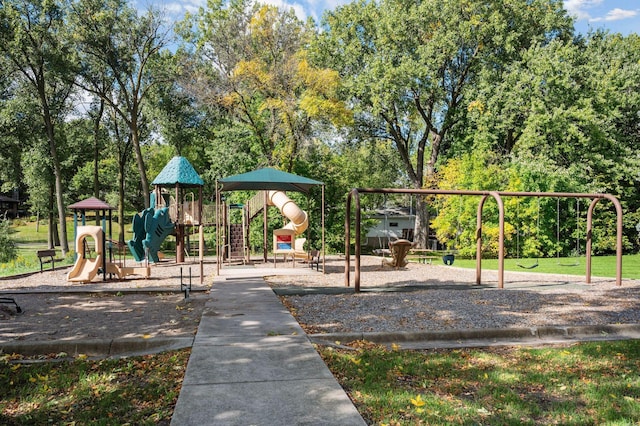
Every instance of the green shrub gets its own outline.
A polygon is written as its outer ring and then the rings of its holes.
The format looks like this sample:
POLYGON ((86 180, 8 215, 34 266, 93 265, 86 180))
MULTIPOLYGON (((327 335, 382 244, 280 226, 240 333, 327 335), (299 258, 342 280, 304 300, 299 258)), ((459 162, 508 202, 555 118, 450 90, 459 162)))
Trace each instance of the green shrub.
POLYGON ((0 263, 4 263, 9 262, 15 259, 17 255, 17 251, 15 243, 9 236, 10 228, 10 222, 6 218, 0 219, 0 263))

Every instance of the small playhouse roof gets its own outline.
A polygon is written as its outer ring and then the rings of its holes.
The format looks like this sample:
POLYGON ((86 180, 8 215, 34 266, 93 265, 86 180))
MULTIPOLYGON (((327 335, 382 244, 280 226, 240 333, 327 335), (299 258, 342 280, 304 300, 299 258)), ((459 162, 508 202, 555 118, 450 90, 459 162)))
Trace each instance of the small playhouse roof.
POLYGON ((271 168, 263 168, 253 171, 228 177, 218 180, 222 185, 222 191, 249 190, 272 190, 295 191, 308 193, 312 186, 324 185, 322 182, 271 168))
POLYGON ((90 198, 83 200, 68 206, 70 209, 81 210, 113 210, 116 208, 109 205, 105 202, 95 197, 90 197, 90 198))
POLYGON ((178 184, 182 186, 203 186, 204 182, 187 159, 180 156, 175 156, 170 160, 152 182, 152 185, 161 186, 170 186, 178 184))

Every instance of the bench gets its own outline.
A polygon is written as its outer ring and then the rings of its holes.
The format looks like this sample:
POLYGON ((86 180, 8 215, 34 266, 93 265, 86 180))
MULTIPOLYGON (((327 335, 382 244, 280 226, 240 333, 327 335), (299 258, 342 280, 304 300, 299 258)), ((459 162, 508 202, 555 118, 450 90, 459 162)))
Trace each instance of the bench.
POLYGON ((52 265, 52 270, 56 269, 55 268, 55 259, 56 253, 55 249, 47 249, 45 250, 39 250, 38 249, 37 254, 40 264, 40 272, 43 272, 43 264, 47 263, 51 263, 52 265), (47 260, 42 260, 45 258, 50 258, 47 260))
POLYGON ((419 263, 428 264, 432 264, 434 260, 439 258, 439 256, 429 255, 408 254, 410 255, 407 256, 407 260, 411 261, 415 261, 419 263))
POLYGON ((433 263, 433 260, 439 259, 448 252, 437 250, 428 249, 412 248, 407 256, 408 260, 416 261, 420 263, 431 264, 433 263))
POLYGON ((320 271, 319 270, 320 256, 320 252, 317 250, 311 250, 309 254, 308 263, 309 261, 309 266, 312 270, 315 264, 316 270, 320 271))

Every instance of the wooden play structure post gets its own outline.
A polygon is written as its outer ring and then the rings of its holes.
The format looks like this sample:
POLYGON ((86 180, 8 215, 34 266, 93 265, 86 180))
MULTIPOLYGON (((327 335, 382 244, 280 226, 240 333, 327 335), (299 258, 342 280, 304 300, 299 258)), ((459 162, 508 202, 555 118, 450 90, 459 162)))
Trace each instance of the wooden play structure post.
POLYGON ((204 182, 186 158, 178 156, 172 158, 158 175, 152 182, 159 194, 157 200, 160 196, 161 188, 166 187, 173 187, 175 192, 175 217, 171 219, 175 220, 176 246, 176 263, 184 263, 185 247, 185 230, 186 224, 184 202, 183 197, 186 188, 198 188, 198 196, 197 211, 191 211, 191 225, 197 225, 198 229, 200 274, 200 282, 203 282, 204 241, 203 216, 202 190, 204 182))

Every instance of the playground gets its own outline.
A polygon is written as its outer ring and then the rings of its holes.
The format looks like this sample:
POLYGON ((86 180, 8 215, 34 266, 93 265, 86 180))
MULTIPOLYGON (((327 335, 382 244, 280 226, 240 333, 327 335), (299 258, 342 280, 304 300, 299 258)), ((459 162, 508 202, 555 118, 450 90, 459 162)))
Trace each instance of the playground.
MULTIPOLYGON (((594 278, 592 285, 585 285, 581 276, 544 274, 530 272, 506 272, 505 278, 508 284, 505 289, 497 289, 497 271, 487 271, 483 287, 473 286, 474 270, 438 264, 428 265, 413 262, 398 270, 381 267, 379 257, 363 256, 363 278, 367 283, 366 291, 354 298, 353 289, 346 289, 343 282, 344 259, 339 256, 328 256, 326 275, 307 268, 296 268, 296 276, 288 275, 294 268, 278 268, 266 279, 278 294, 284 295, 287 304, 298 312, 298 319, 310 333, 345 332, 384 332, 525 327, 551 325, 640 324, 640 280, 624 280, 623 287, 616 287, 614 278, 594 278)), ((0 340, 5 342, 15 340, 30 342, 85 338, 156 337, 193 336, 208 296, 206 290, 215 284, 215 263, 205 262, 205 285, 195 285, 188 301, 180 291, 180 265, 165 263, 155 266, 153 275, 147 279, 134 277, 121 282, 68 283, 65 279, 68 267, 19 278, 0 280, 0 290, 16 295, 24 310, 23 314, 15 315, 9 306, 0 306, 0 314, 6 319, 0 332, 0 340)), ((185 276, 190 267, 182 264, 185 276)))
MULTIPOLYGON (((480 262, 476 269, 455 267, 452 261, 443 262, 435 255, 430 263, 404 259, 413 243, 407 240, 401 256, 393 259, 362 255, 357 244, 355 257, 324 254, 324 213, 308 212, 288 195, 292 192, 308 193, 314 187, 325 188, 321 182, 271 169, 262 169, 216 181, 215 204, 203 205, 202 180, 184 157, 174 157, 154 180, 150 207, 132 217, 133 236, 124 247, 113 245, 110 205, 93 198, 73 204, 76 259, 72 266, 0 281, 0 290, 7 295, 17 295, 25 314, 11 315, 11 306, 3 306, 3 316, 13 321, 0 332, 1 340, 47 340, 144 336, 157 337, 193 335, 203 311, 207 292, 227 270, 248 271, 264 276, 309 332, 386 332, 465 329, 492 329, 562 325, 640 324, 640 303, 637 295, 640 282, 629 278, 623 283, 620 269, 614 278, 591 277, 590 257, 586 259, 587 278, 576 268, 564 274, 541 274, 531 270, 505 271, 503 253, 499 256, 497 270, 485 270, 479 281, 480 262), (263 253, 252 253, 249 230, 252 219, 263 218, 263 253), (221 194, 236 190, 255 191, 253 197, 242 204, 228 204, 221 194), (208 256, 204 255, 203 227, 214 227, 217 244, 208 256), (308 244, 311 221, 320 221, 322 233, 315 250, 308 244), (175 256, 162 260, 161 246, 164 239, 175 239, 175 256), (268 207, 275 207, 282 217, 281 224, 268 224, 268 207), (94 210, 102 225, 87 225, 85 211, 94 210), (197 256, 187 256, 189 236, 196 240, 197 256), (349 284, 349 272, 355 272, 357 283, 355 288, 349 284), (360 278, 367 284, 361 291, 360 278), (361 298, 352 295, 364 290, 361 298), (351 260, 355 260, 355 269, 351 271, 351 260)), ((502 207, 499 193, 457 192, 453 195, 483 196, 478 209, 478 229, 482 229, 482 204, 491 194, 502 207)), ((360 240, 359 202, 356 198, 355 240, 360 240)), ((381 190, 365 192, 415 192, 410 190, 381 190)), ((346 253, 349 254, 350 232, 346 233, 346 253)), ((621 250, 617 251, 616 266, 621 265, 621 250)), ((502 193, 516 197, 520 193, 502 193)), ((352 200, 347 198, 347 211, 352 200)))

